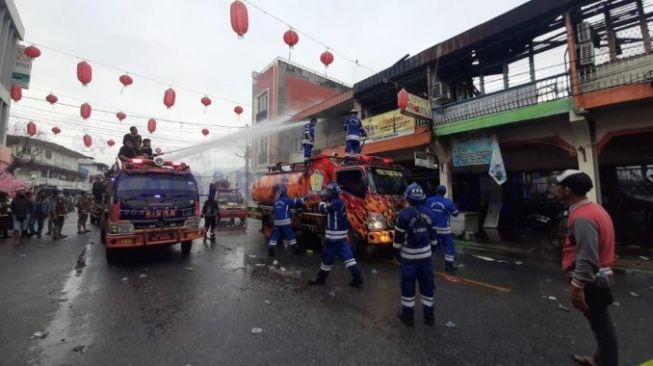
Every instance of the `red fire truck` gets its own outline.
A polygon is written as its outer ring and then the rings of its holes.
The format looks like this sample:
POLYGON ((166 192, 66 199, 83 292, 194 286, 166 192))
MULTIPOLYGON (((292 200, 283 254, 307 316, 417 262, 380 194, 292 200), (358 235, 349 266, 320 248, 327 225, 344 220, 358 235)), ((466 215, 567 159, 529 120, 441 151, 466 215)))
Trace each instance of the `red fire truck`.
POLYGON ((262 221, 262 231, 266 238, 270 236, 273 226, 272 212, 276 187, 281 184, 286 185, 289 197, 308 197, 304 209, 293 211, 292 223, 295 229, 301 231, 301 237, 306 244, 319 243, 315 235, 323 235, 326 221, 326 216, 318 212, 319 196, 330 182, 336 181, 343 189, 342 198, 346 205, 348 218, 351 227, 349 237, 356 255, 360 258, 364 256, 368 245, 387 247, 392 245, 394 237, 393 229, 398 211, 406 205, 403 195, 407 185, 402 168, 394 164, 391 159, 362 155, 356 158, 341 159, 336 157, 320 156, 312 159, 308 165, 302 163, 286 165, 282 164, 269 168, 269 173, 255 181, 252 191, 253 200, 258 204, 257 209, 262 221))
POLYGON ((107 260, 111 262, 115 259, 116 251, 129 248, 181 244, 182 254, 189 255, 193 239, 203 238, 203 231, 200 227, 200 206, 197 184, 189 166, 182 162, 164 161, 161 157, 153 160, 143 159, 131 159, 125 162, 116 162, 115 172, 106 184, 103 200, 104 209, 101 220, 101 240, 105 247, 107 260))
POLYGON ((247 208, 244 200, 239 190, 232 188, 230 182, 227 180, 221 180, 214 183, 209 186, 209 196, 214 197, 217 201, 220 208, 220 220, 229 219, 233 225, 235 223, 235 219, 238 218, 240 225, 244 225, 247 217, 247 208))

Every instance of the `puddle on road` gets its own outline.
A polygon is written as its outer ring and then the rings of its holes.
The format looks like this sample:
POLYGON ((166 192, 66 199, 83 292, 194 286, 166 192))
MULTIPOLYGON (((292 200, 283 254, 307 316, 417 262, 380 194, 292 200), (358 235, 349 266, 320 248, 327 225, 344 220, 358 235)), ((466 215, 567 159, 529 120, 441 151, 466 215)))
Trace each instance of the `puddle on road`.
POLYGON ((88 266, 89 259, 86 256, 92 246, 89 242, 84 248, 76 260, 73 270, 71 270, 63 287, 59 292, 66 296, 60 300, 60 304, 51 322, 45 331, 48 332, 48 336, 40 341, 32 347, 33 354, 37 355, 37 359, 30 360, 30 364, 35 365, 60 365, 65 363, 64 361, 77 346, 82 345, 87 346, 92 343, 92 335, 85 332, 84 326, 77 329, 73 329, 73 304, 76 298, 81 294, 82 290, 81 285, 85 276, 84 268, 88 266))

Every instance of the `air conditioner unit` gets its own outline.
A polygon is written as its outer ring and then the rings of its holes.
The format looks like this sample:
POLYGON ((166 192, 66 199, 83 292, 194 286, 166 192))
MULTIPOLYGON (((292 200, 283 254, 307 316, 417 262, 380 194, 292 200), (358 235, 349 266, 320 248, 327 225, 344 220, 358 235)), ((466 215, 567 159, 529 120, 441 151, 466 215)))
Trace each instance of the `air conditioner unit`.
POLYGON ((449 87, 445 83, 439 82, 437 82, 433 84, 432 89, 432 97, 434 101, 446 101, 451 99, 451 91, 449 87))
POLYGON ((589 66, 594 65, 595 61, 595 56, 594 47, 592 43, 584 43, 579 45, 579 62, 581 66, 589 66))
POLYGON ((577 27, 577 34, 578 42, 579 44, 592 42, 593 35, 593 31, 592 27, 589 23, 584 21, 584 22, 579 23, 577 27))

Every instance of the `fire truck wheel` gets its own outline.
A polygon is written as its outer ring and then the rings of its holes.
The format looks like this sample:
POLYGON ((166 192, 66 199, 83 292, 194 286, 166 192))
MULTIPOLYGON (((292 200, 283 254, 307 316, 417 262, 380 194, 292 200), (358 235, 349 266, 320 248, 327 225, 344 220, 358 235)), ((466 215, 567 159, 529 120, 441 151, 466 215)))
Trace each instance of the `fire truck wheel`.
POLYGON ((182 256, 187 256, 190 254, 192 246, 192 241, 185 241, 181 243, 181 246, 182 256))
POLYGON ((349 238, 352 246, 353 253, 355 257, 359 262, 365 260, 367 253, 367 242, 359 238, 354 234, 350 234, 349 238))
POLYGON ((116 249, 113 249, 105 248, 105 255, 106 259, 109 264, 115 263, 117 259, 117 254, 118 254, 116 249))

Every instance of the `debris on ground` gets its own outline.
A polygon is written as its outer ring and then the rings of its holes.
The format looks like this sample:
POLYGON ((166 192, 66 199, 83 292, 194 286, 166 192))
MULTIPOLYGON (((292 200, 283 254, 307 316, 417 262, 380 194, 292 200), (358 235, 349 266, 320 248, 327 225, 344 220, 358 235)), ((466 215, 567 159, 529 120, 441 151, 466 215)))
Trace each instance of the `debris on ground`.
POLYGON ((46 337, 50 333, 46 331, 38 331, 34 333, 33 334, 30 338, 31 339, 42 339, 46 337))
POLYGON ((378 274, 380 272, 376 269, 372 269, 371 273, 374 275, 378 274))
POLYGON ((64 302, 68 300, 68 298, 64 296, 62 296, 58 298, 59 303, 60 302, 64 302))
POLYGON ((193 271, 194 269, 193 267, 187 266, 188 267, 184 267, 184 269, 189 271, 193 271))
POLYGON ((332 290, 328 293, 331 297, 335 298, 336 294, 337 293, 333 290, 332 290))
POLYGON ((460 263, 462 264, 458 264, 457 267, 458 268, 464 268, 464 264, 460 263))
POLYGON ((515 261, 514 263, 517 265, 521 265, 524 263, 521 261, 515 261))
POLYGON ((508 261, 504 260, 497 260, 498 263, 510 263, 508 261))
POLYGON ((84 345, 80 345, 75 347, 74 347, 72 351, 75 352, 84 353, 86 346, 84 345))
POLYGON ((570 309, 567 307, 559 303, 558 306, 559 309, 567 312, 570 312, 570 309))
POLYGON ((279 264, 278 260, 274 260, 273 263, 274 266, 277 266, 279 264))
POLYGON ((641 296, 637 293, 633 291, 631 291, 630 294, 632 297, 638 297, 641 296))
POLYGON ((286 268, 282 266, 281 265, 280 270, 283 272, 287 271, 286 270, 286 268))
POLYGON ((270 300, 266 300, 263 302, 267 305, 270 305, 271 303, 271 301, 270 300))
POLYGON ((124 283, 126 283, 128 281, 128 277, 122 277, 120 281, 124 283))
POLYGON ((310 255, 309 256, 314 254, 313 250, 308 249, 305 251, 306 255, 310 255))
POLYGON ((297 277, 300 277, 301 279, 303 272, 300 270, 298 270, 294 273, 296 273, 297 277))
POLYGON ((557 298, 554 296, 546 296, 544 297, 552 301, 557 301, 557 298))
POLYGON ((24 254, 20 254, 19 257, 25 257, 28 255, 24 254))
POLYGON ((254 334, 261 334, 263 331, 263 329, 261 328, 252 328, 251 333, 254 334))
POLYGON ((143 273, 139 275, 139 278, 146 278, 147 276, 147 275, 143 273))
POLYGON ((256 258, 256 255, 251 254, 247 256, 250 258, 256 258))
POLYGON ((451 321, 449 321, 444 325, 448 328, 455 328, 456 326, 457 325, 453 322, 451 321))
POLYGON ((613 306, 618 307, 620 307, 620 302, 615 302, 617 301, 613 302, 613 306))
POLYGON ((472 256, 485 261, 492 262, 496 260, 496 259, 490 257, 478 255, 474 255, 472 256))
POLYGON ((263 263, 259 263, 254 265, 256 266, 254 267, 264 267, 267 265, 263 263))
POLYGON ((648 257, 644 256, 639 256, 639 258, 643 260, 648 261, 650 260, 648 257))

